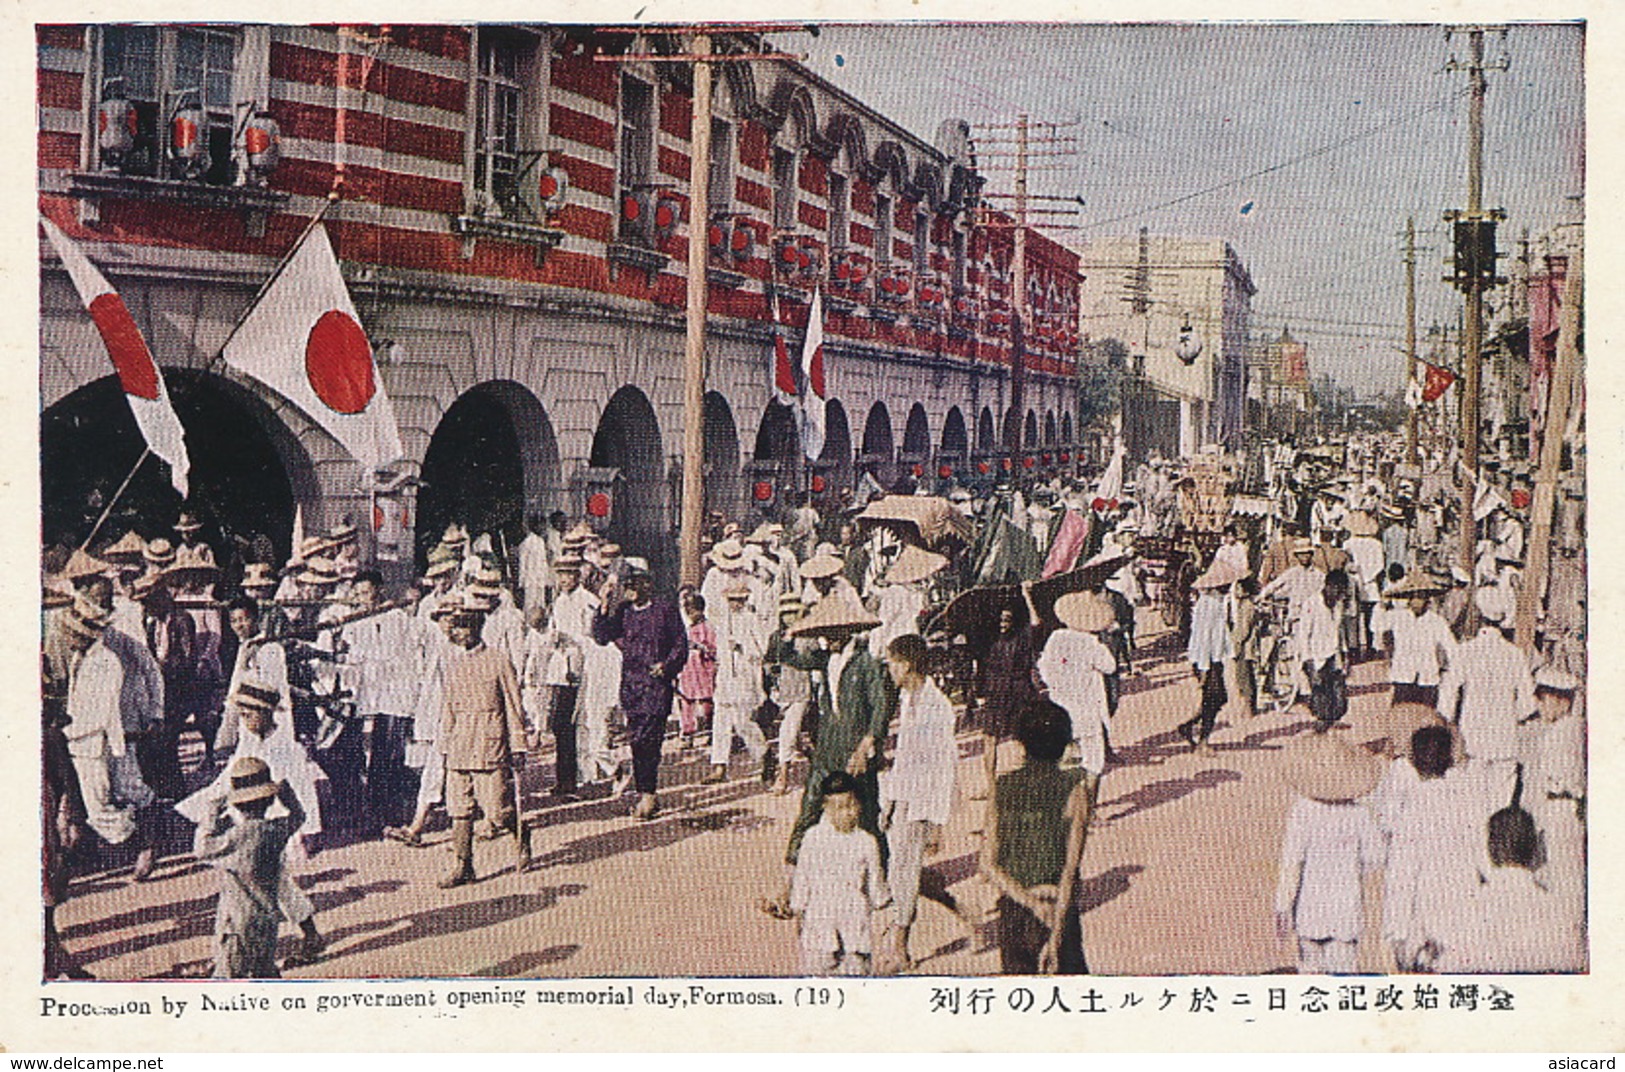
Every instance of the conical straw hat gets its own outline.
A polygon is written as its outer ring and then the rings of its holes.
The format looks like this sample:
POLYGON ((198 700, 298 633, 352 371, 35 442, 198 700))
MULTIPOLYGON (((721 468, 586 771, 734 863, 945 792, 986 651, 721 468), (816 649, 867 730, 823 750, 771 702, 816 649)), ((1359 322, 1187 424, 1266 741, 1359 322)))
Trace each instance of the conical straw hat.
POLYGON ((833 592, 822 600, 786 633, 791 637, 809 637, 837 635, 868 630, 880 624, 880 619, 868 611, 845 589, 833 592))
POLYGON ((1364 749, 1351 744, 1339 736, 1326 732, 1315 734, 1288 747, 1282 755, 1283 775, 1290 785, 1307 798, 1330 803, 1349 802, 1366 795, 1379 783, 1384 767, 1383 760, 1364 749))

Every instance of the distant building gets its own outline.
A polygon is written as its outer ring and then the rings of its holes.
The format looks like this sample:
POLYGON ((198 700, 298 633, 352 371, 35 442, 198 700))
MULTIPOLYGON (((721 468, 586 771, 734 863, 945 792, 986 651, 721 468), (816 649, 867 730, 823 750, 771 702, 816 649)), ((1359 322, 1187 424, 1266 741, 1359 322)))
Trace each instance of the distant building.
POLYGON ((1313 410, 1313 397, 1310 380, 1307 344, 1293 337, 1288 326, 1284 327, 1280 337, 1263 348, 1262 359, 1256 366, 1256 378, 1249 390, 1257 389, 1256 400, 1260 403, 1257 427, 1266 435, 1273 438, 1300 434, 1308 424, 1313 410))
POLYGON ((1080 251, 1086 278, 1081 288, 1082 331, 1091 339, 1117 338, 1127 345, 1132 360, 1125 428, 1131 455, 1189 455, 1210 443, 1238 446, 1245 429, 1251 299, 1257 291, 1241 258, 1224 239, 1152 235, 1142 230, 1141 234, 1092 239, 1080 251))

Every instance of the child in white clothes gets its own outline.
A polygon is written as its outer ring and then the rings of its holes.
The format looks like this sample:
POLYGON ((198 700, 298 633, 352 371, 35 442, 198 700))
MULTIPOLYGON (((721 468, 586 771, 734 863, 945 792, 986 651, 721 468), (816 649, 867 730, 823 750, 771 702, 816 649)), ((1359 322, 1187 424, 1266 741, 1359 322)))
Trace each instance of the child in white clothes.
POLYGON ((790 909, 799 916, 803 975, 868 975, 872 947, 872 913, 890 903, 876 837, 857 826, 860 811, 855 778, 843 771, 828 774, 821 786, 824 798, 822 820, 808 831, 803 840, 791 886, 790 909))

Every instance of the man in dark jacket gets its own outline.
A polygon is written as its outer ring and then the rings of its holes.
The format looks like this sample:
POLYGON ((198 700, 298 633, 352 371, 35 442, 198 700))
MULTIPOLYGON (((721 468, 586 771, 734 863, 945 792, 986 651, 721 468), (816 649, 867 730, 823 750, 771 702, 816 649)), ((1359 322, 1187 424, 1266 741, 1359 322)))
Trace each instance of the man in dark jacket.
POLYGON ((686 629, 676 605, 669 599, 653 600, 652 580, 641 560, 627 559, 631 567, 623 583, 612 576, 600 593, 603 603, 593 622, 593 639, 600 644, 616 643, 622 654, 620 705, 628 725, 632 756, 633 778, 639 797, 632 816, 641 820, 652 819, 658 810, 658 769, 666 726, 671 714, 676 679, 688 657, 686 629))

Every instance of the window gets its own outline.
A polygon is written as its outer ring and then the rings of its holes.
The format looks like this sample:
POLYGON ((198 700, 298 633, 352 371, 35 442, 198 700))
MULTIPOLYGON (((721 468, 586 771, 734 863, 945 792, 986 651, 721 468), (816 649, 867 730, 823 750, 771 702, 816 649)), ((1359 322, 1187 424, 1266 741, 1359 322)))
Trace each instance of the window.
POLYGON ((776 231, 785 232, 794 230, 796 225, 798 201, 796 157, 793 151, 775 148, 773 156, 773 178, 774 186, 773 209, 773 226, 776 231))
POLYGON ((846 248, 850 228, 849 223, 849 207, 850 203, 848 179, 844 176, 831 174, 828 181, 829 214, 828 219, 828 245, 832 254, 846 248))
POLYGON ((482 30, 479 39, 479 64, 476 77, 474 183, 481 202, 510 210, 516 207, 521 144, 520 133, 523 58, 519 42, 514 38, 482 30))
POLYGON ((874 252, 876 267, 890 265, 892 250, 892 239, 893 211, 891 197, 876 194, 875 203, 874 252))
POLYGON ((734 182, 732 128, 725 120, 713 118, 711 124, 711 135, 712 139, 708 191, 709 209, 713 215, 731 213, 733 206, 734 182))
POLYGON ((952 262, 951 266, 953 291, 957 294, 966 288, 966 236, 964 232, 956 229, 952 236, 952 262))
POLYGON ((655 125, 653 88, 650 84, 627 74, 622 78, 621 90, 620 137, 620 182, 622 187, 629 190, 648 184, 652 179, 655 125))
POLYGON ((928 215, 923 211, 915 211, 913 223, 913 242, 912 249, 913 269, 916 280, 923 279, 930 267, 929 253, 930 241, 928 215))
POLYGON ((131 174, 167 178, 197 178, 212 185, 228 185, 237 178, 232 146, 235 122, 233 91, 240 32, 236 29, 135 25, 114 25, 103 28, 100 101, 127 100, 133 113, 131 146, 123 152, 108 152, 98 163, 131 174), (177 112, 196 108, 203 114, 197 139, 202 151, 192 163, 170 159, 168 135, 177 112))

